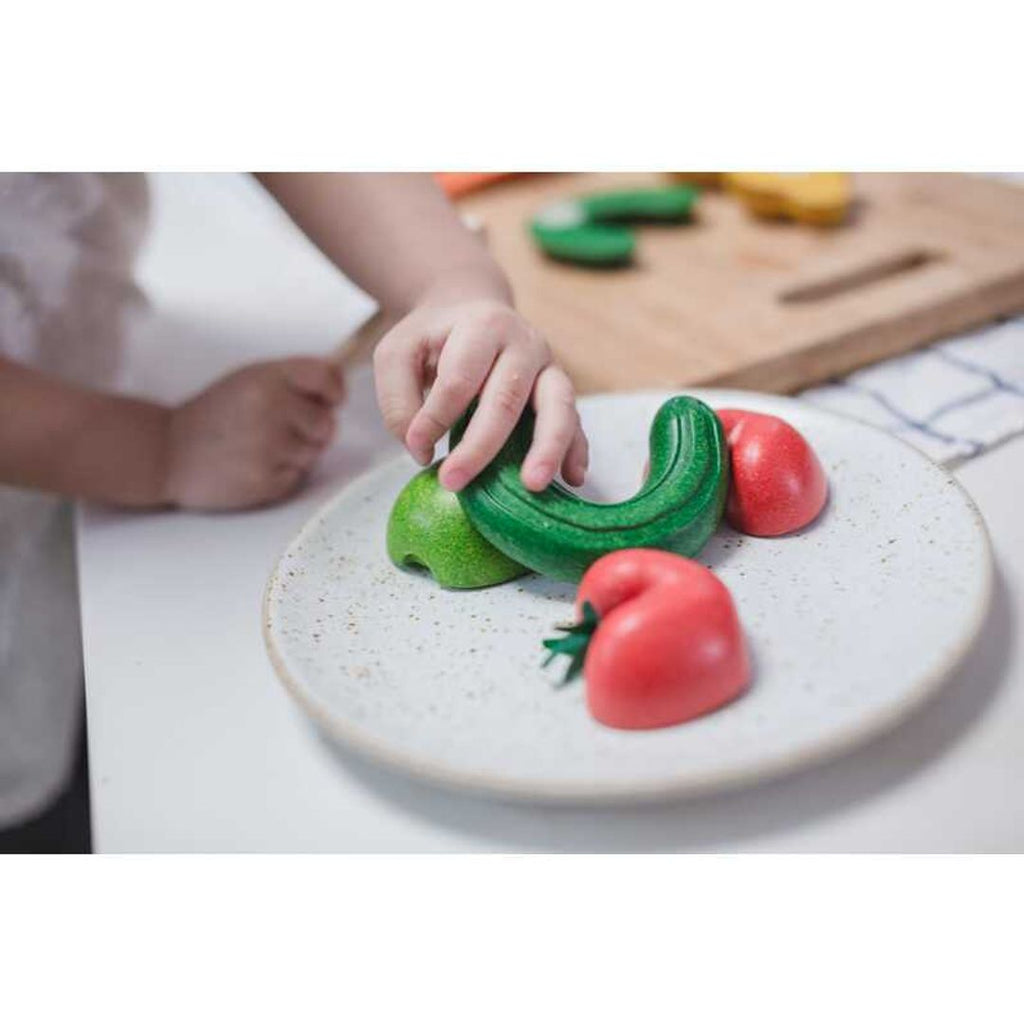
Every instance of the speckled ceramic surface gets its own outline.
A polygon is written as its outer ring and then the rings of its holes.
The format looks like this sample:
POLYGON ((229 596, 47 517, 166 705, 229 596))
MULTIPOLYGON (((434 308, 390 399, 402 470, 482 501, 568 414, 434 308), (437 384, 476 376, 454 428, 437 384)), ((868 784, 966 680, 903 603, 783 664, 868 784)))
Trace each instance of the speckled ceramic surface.
MULTIPOLYGON (((582 683, 554 690, 555 668, 541 671, 541 640, 570 615, 574 586, 530 576, 484 591, 442 592, 428 576, 394 568, 385 556, 385 527, 392 501, 416 468, 403 457, 350 484, 305 527, 283 555, 267 587, 263 629, 274 666, 291 692, 326 732, 365 755, 428 780, 508 797, 546 801, 603 802, 654 799, 750 783, 834 755, 898 722, 937 687, 966 650, 983 620, 992 579, 985 529, 974 506, 951 476, 890 435, 791 400, 744 392, 693 390, 712 406, 744 407, 785 417, 811 440, 830 476, 831 499, 819 521, 798 535, 774 539, 741 537, 723 525, 699 557, 730 586, 751 647, 755 674, 749 694, 713 715, 673 728, 648 732, 619 732, 593 722, 584 707, 582 683)), ((639 484, 649 422, 668 392, 590 396, 580 406, 592 446, 592 476, 584 493, 597 500, 622 500, 639 484)))

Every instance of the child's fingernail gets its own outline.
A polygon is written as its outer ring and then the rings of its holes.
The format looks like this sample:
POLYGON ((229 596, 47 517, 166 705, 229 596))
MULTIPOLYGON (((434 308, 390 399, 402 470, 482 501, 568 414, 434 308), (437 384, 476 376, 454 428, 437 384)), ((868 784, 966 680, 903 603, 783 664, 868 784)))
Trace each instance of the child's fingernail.
POLYGON ((523 473, 523 483, 528 489, 536 491, 541 490, 548 485, 554 475, 554 468, 542 463, 531 467, 523 473))
POLYGON ((444 474, 441 482, 443 487, 450 491, 458 491, 465 485, 468 479, 468 474, 463 470, 455 469, 444 474))
POLYGON ((411 428, 406 432, 404 440, 406 447, 412 455, 414 459, 422 465, 428 464, 433 454, 433 446, 416 436, 415 432, 411 428))

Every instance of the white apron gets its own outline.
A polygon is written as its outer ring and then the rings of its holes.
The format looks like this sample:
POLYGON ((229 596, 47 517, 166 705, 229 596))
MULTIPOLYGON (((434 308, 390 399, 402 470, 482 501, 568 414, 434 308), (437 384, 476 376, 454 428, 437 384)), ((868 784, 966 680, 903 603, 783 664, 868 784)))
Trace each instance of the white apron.
MULTIPOLYGON (((84 385, 107 388, 115 381, 126 314, 142 302, 131 280, 131 263, 144 230, 147 208, 146 186, 142 176, 91 174, 0 174, 0 355, 84 385)), ((82 699, 81 651, 70 504, 62 499, 0 485, 0 830, 38 815, 62 789, 70 771, 82 699)), ((5 428, 0 407, 0 433, 5 428)))

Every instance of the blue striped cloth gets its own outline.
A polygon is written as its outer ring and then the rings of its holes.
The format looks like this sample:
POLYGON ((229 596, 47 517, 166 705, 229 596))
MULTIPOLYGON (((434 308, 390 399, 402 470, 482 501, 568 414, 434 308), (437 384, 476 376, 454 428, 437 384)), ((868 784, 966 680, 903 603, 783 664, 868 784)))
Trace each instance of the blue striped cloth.
POLYGON ((970 458, 1024 431, 1024 316, 1003 321, 852 373, 846 378, 801 392, 801 397, 811 403, 877 425, 909 441, 940 464, 953 465, 970 458))

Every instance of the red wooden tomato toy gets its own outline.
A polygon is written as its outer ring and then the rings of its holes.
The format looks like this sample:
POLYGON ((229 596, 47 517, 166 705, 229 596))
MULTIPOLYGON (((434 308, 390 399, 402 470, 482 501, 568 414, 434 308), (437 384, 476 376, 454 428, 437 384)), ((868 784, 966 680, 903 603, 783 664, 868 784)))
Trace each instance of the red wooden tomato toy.
POLYGON ((715 575, 696 562, 668 552, 649 549, 628 549, 611 553, 597 560, 583 576, 576 600, 582 620, 559 639, 544 642, 553 655, 563 653, 572 657, 567 680, 582 668, 586 683, 586 700, 591 713, 599 722, 620 729, 646 729, 674 725, 708 712, 737 697, 748 685, 750 670, 746 644, 729 591, 715 575))
POLYGON ((716 411, 725 431, 730 454, 731 474, 725 517, 733 529, 756 536, 771 537, 790 533, 807 525, 819 515, 827 501, 828 483, 823 469, 811 446, 796 429, 779 417, 740 409, 722 409, 716 411))

